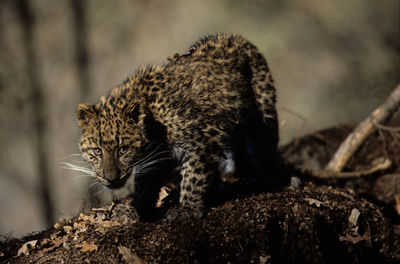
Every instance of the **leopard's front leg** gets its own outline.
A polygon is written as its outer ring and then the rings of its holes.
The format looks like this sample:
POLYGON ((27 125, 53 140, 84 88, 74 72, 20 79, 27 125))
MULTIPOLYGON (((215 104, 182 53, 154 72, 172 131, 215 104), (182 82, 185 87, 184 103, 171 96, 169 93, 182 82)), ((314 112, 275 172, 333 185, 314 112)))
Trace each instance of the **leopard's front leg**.
POLYGON ((173 219, 177 218, 184 219, 193 219, 202 217, 213 196, 217 192, 217 188, 219 181, 219 172, 218 168, 219 162, 218 150, 217 143, 210 142, 210 144, 203 146, 199 146, 186 149, 181 159, 181 171, 180 171, 182 179, 180 185, 179 207, 172 208, 167 214, 167 219, 173 219))

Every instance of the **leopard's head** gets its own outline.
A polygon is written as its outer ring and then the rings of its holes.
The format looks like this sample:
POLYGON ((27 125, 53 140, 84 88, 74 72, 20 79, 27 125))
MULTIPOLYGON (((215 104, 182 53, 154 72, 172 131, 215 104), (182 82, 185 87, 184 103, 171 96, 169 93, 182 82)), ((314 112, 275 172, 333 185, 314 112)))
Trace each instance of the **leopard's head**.
POLYGON ((84 157, 92 167, 96 177, 100 181, 108 188, 115 189, 123 187, 130 175, 132 175, 135 165, 148 155, 149 147, 151 143, 146 132, 146 116, 139 102, 133 102, 120 107, 114 102, 109 99, 104 99, 99 104, 91 105, 82 103, 78 105, 77 110, 78 123, 81 130, 80 149, 84 157))

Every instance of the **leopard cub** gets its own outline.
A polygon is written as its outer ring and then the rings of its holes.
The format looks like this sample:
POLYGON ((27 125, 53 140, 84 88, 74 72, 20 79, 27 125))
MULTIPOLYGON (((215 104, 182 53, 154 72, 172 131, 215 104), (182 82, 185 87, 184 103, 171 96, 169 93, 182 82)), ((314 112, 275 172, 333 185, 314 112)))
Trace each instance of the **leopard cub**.
POLYGON ((288 179, 279 174, 280 160, 277 152, 278 130, 275 90, 272 78, 266 62, 256 47, 240 36, 221 34, 206 37, 198 41, 184 53, 169 59, 166 65, 141 68, 120 85, 114 88, 96 104, 79 104, 77 108, 78 123, 81 129, 80 148, 84 157, 90 164, 97 179, 107 187, 113 189, 122 188, 131 177, 134 182, 133 205, 140 215, 146 215, 154 207, 161 187, 176 178, 177 173, 179 178, 179 204, 171 214, 191 218, 197 218, 202 216, 221 185, 220 180, 222 174, 232 173, 241 177, 251 177, 259 187, 271 190, 288 183, 288 179))

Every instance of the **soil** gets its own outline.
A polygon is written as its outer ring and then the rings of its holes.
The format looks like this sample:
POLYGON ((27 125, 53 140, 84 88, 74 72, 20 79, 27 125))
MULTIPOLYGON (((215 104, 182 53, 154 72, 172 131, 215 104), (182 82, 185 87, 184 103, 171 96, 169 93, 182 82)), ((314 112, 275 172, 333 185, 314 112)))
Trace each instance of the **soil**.
MULTIPOLYGON (((380 172, 366 177, 342 180, 333 179, 323 180, 310 178, 301 188, 288 187, 279 192, 255 194, 230 200, 212 209, 204 218, 192 222, 169 221, 165 219, 154 222, 138 222, 123 215, 113 218, 109 218, 109 208, 93 210, 72 219, 62 219, 49 230, 19 239, 10 238, 0 243, 0 260, 5 263, 269 263, 400 263, 400 220, 396 200, 400 192, 400 149, 393 131, 380 131, 368 139, 350 161, 345 170, 359 170, 370 167, 375 158, 386 157, 392 160, 393 166, 385 172, 380 172), (23 247, 25 242, 30 242, 31 246, 23 247)), ((301 168, 323 169, 339 145, 352 130, 352 126, 342 126, 321 131, 295 140, 281 148, 282 157, 289 163, 301 168)))

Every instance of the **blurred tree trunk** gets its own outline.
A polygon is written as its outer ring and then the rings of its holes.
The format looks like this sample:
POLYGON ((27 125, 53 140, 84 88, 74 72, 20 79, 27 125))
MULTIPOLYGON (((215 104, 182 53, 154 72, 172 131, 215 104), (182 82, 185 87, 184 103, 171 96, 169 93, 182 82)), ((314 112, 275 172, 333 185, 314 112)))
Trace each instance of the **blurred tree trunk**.
MULTIPOLYGON (((72 16, 72 25, 74 34, 75 48, 75 62, 78 78, 79 85, 80 99, 84 101, 87 100, 91 90, 90 86, 89 67, 89 57, 88 42, 87 7, 87 2, 84 0, 70 0, 70 5, 72 16)), ((87 198, 82 207, 88 209, 95 207, 100 207, 100 201, 97 195, 97 190, 90 187, 88 182, 87 189, 88 189, 87 198)))
POLYGON ((72 15, 72 19, 75 41, 75 60, 76 66, 78 73, 79 78, 80 100, 86 100, 90 91, 90 83, 88 67, 89 62, 89 58, 87 40, 87 23, 86 0, 70 0, 72 15))
POLYGON ((31 2, 28 0, 17 0, 16 3, 17 11, 22 26, 24 42, 25 53, 27 64, 26 69, 30 84, 32 107, 32 116, 34 128, 32 130, 33 140, 39 179, 38 186, 38 192, 42 200, 43 214, 46 222, 50 227, 54 222, 53 205, 50 191, 48 159, 46 145, 46 132, 47 124, 45 116, 46 112, 46 108, 44 104, 44 93, 41 81, 39 76, 37 58, 35 53, 34 32, 35 18, 31 6, 31 2))

